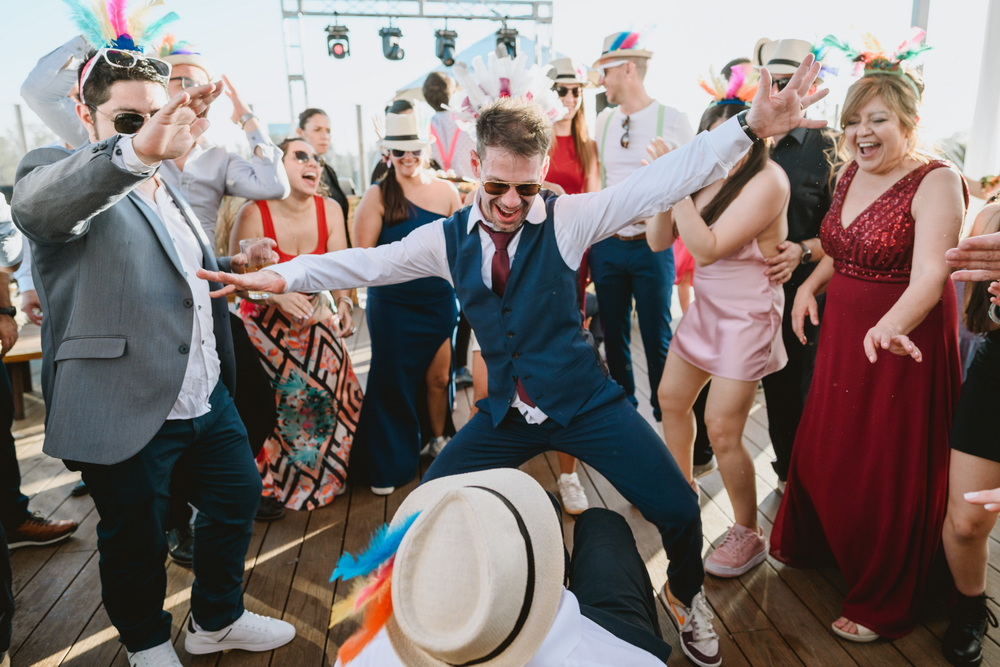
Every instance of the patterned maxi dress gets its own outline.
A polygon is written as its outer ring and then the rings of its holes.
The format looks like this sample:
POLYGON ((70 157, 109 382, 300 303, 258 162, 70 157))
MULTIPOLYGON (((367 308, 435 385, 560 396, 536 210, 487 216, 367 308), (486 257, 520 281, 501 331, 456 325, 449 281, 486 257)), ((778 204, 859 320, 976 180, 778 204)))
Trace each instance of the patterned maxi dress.
MULTIPOLYGON (((323 294, 318 299, 326 299, 328 316, 312 325, 293 322, 274 306, 265 307, 246 300, 241 303, 239 313, 275 390, 277 410, 277 424, 258 455, 258 467, 262 475, 265 496, 272 495, 290 509, 310 510, 329 504, 344 483, 362 400, 362 393, 342 339, 336 335, 334 324, 335 310, 323 294)), ((316 196, 316 204, 320 242, 311 255, 326 252, 327 231, 323 198, 316 196)), ((273 222, 266 202, 256 201, 263 220, 265 237, 276 239, 273 222)), ((282 262, 295 257, 276 248, 282 262)))

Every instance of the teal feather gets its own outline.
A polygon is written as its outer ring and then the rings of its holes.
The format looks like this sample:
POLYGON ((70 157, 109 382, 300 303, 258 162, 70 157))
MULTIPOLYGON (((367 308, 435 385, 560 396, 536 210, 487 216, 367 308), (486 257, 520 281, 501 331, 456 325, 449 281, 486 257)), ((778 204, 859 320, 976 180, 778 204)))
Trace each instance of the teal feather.
POLYGON ((419 515, 419 511, 395 526, 385 524, 374 534, 366 551, 357 557, 345 552, 340 558, 337 565, 330 578, 331 582, 339 578, 346 580, 372 572, 395 554, 405 534, 419 515))
POLYGON ((831 34, 823 38, 820 44, 837 49, 845 54, 847 58, 852 60, 858 57, 860 53, 852 47, 835 36, 831 34))
POLYGON ((156 39, 164 30, 168 24, 179 19, 179 15, 175 12, 171 11, 147 27, 141 37, 142 42, 146 45, 152 46, 152 44, 156 39))
POLYGON ((93 12, 93 6, 89 6, 82 0, 63 0, 71 9, 71 19, 81 34, 93 48, 98 49, 107 46, 110 37, 104 33, 100 19, 93 12))
POLYGON ((899 61, 908 60, 913 58, 920 54, 933 48, 928 45, 920 45, 901 52, 897 52, 893 57, 894 60, 899 61))

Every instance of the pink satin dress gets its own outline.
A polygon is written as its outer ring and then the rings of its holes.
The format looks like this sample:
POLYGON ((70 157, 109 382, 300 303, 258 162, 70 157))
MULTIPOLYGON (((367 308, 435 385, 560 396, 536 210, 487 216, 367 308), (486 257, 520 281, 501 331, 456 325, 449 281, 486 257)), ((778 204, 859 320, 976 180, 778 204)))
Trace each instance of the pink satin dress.
POLYGON ((764 258, 755 239, 751 239, 747 244, 710 265, 696 268, 693 280, 695 299, 682 318, 668 352, 717 377, 745 381, 755 381, 783 367, 788 361, 781 335, 781 321, 784 304, 784 292, 781 286, 770 282, 765 274, 764 258))

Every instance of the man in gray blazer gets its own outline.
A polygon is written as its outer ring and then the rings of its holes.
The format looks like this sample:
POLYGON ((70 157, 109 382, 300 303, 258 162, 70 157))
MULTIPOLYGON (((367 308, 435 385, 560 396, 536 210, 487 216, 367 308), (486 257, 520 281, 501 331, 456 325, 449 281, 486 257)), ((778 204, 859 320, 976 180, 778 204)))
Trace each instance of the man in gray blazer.
POLYGON ((45 452, 81 472, 97 507, 102 593, 107 613, 120 634, 132 665, 180 665, 170 642, 170 615, 163 610, 167 545, 164 534, 172 475, 186 484, 182 494, 200 509, 196 525, 195 577, 185 647, 190 654, 202 654, 231 649, 270 650, 290 641, 296 632, 290 624, 243 610, 242 569, 262 485, 233 402, 234 365, 226 301, 209 297, 209 287, 195 276, 197 269, 230 265, 225 259, 217 263, 198 220, 181 196, 157 177, 159 162, 185 154, 209 124, 200 117, 223 89, 219 83, 189 89, 167 101, 166 78, 150 59, 137 55, 131 66, 112 65, 103 49, 83 64, 81 102, 76 109, 93 142, 73 153, 54 147, 29 152, 18 167, 13 200, 14 221, 31 242, 43 310, 43 386, 48 410, 45 452), (130 125, 135 134, 116 134, 130 125))

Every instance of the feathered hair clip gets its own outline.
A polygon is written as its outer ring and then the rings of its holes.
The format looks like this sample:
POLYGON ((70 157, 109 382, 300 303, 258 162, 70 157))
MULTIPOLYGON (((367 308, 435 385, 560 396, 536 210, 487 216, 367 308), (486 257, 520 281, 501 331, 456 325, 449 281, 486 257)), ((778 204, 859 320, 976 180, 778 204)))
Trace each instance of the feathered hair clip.
POLYGON ((715 105, 735 104, 749 107, 757 91, 759 77, 749 62, 732 66, 729 80, 710 72, 708 82, 703 77, 699 77, 698 82, 701 88, 713 98, 715 105))
POLYGON ((522 98, 537 105, 544 116, 553 124, 568 112, 556 93, 552 88, 552 80, 549 75, 550 66, 528 65, 525 56, 520 52, 512 59, 506 56, 500 57, 490 52, 485 63, 480 55, 473 59, 471 68, 464 63, 457 63, 453 69, 453 73, 461 88, 452 98, 446 107, 454 114, 461 128, 474 136, 476 120, 482 107, 502 98, 522 98))
POLYGON ((922 29, 913 27, 912 36, 902 42, 891 55, 887 54, 877 39, 869 33, 864 35, 864 51, 859 51, 833 35, 826 35, 821 44, 840 50, 849 59, 856 64, 855 75, 869 76, 871 75, 888 74, 899 76, 909 83, 916 93, 918 100, 921 96, 918 87, 906 74, 903 63, 932 48, 923 43, 926 33, 922 29))
POLYGON ((172 34, 168 34, 163 39, 156 51, 161 58, 174 55, 200 55, 200 52, 190 43, 186 41, 177 41, 176 37, 172 34))
POLYGON ((151 9, 163 4, 163 0, 146 0, 141 6, 128 13, 128 0, 63 0, 71 8, 71 19, 89 44, 96 50, 110 48, 141 53, 154 42, 168 24, 180 17, 173 11, 150 23, 149 14, 151 9))
POLYGON ((395 526, 385 525, 375 533, 366 551, 356 557, 344 552, 330 578, 331 583, 339 577, 344 581, 357 577, 365 577, 353 583, 351 593, 344 599, 334 604, 331 610, 330 627, 358 614, 364 613, 362 625, 339 649, 338 657, 344 666, 355 658, 384 625, 392 613, 391 582, 395 555, 406 533, 420 514, 417 512, 395 526))

